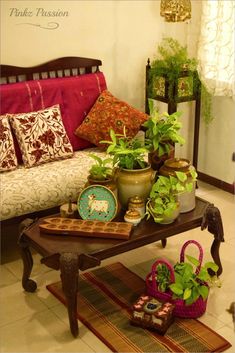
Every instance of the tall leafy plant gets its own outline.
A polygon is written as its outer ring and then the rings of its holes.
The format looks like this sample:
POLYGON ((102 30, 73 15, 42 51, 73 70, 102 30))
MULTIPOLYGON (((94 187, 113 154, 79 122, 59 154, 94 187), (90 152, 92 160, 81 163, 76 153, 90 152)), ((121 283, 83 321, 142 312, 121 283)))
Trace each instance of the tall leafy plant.
POLYGON ((142 125, 145 127, 146 143, 150 151, 157 151, 159 157, 165 154, 169 154, 170 152, 171 146, 178 142, 181 146, 185 143, 185 139, 180 135, 179 131, 182 127, 182 123, 178 120, 181 115, 181 112, 176 112, 170 115, 167 113, 159 114, 155 107, 153 98, 148 100, 150 115, 149 119, 142 125))
POLYGON ((111 128, 110 135, 111 141, 105 140, 100 142, 108 145, 107 153, 113 156, 113 165, 121 168, 128 169, 141 169, 145 168, 147 164, 145 160, 145 155, 148 150, 146 146, 143 146, 139 140, 135 138, 134 139, 127 136, 125 128, 123 134, 116 134, 111 128))

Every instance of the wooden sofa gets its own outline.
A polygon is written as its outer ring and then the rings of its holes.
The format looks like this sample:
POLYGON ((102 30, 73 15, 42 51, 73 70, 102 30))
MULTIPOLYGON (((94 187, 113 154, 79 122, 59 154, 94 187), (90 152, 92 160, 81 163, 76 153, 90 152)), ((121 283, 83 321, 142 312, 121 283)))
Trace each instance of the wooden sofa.
MULTIPOLYGON (((17 89, 23 84, 27 85, 28 90, 28 83, 33 93, 36 83, 44 81, 44 85, 48 82, 55 83, 57 79, 62 86, 60 97, 67 99, 67 102, 60 102, 63 106, 63 122, 68 136, 72 142, 74 153, 73 157, 44 164, 31 168, 25 168, 22 163, 17 169, 0 174, 1 195, 0 196, 0 209, 1 229, 2 235, 12 232, 14 226, 19 224, 22 220, 28 217, 33 218, 46 215, 53 211, 58 210, 60 205, 67 202, 71 194, 73 202, 77 200, 78 195, 85 183, 90 167, 93 162, 88 156, 91 151, 102 157, 105 156, 105 152, 103 152, 86 141, 83 141, 74 135, 74 130, 77 126, 76 119, 71 123, 68 100, 74 99, 70 96, 66 96, 67 92, 62 78, 71 78, 79 91, 84 86, 84 82, 89 81, 87 86, 82 90, 83 107, 85 111, 79 111, 79 107, 74 107, 73 114, 86 114, 99 96, 100 92, 106 88, 105 78, 99 69, 102 64, 101 60, 77 57, 63 57, 38 66, 26 68, 7 65, 1 65, 1 97, 4 101, 1 105, 1 115, 8 113, 20 113, 25 112, 21 105, 25 97, 20 97, 17 93, 17 89), (90 82, 93 87, 89 88, 90 82)), ((52 106, 55 102, 56 98, 46 96, 52 106)), ((34 105, 38 108, 37 104, 34 105)))

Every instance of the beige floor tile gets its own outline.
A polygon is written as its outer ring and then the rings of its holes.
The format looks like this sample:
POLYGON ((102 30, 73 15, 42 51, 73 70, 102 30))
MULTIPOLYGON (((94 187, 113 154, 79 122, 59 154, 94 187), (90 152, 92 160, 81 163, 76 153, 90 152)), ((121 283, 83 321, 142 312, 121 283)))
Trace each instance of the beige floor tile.
POLYGON ((0 321, 0 326, 3 326, 23 318, 30 315, 34 315, 35 313, 45 311, 47 308, 37 297, 34 293, 28 293, 23 290, 20 282, 5 287, 0 289, 0 306, 1 310, 0 321))
MULTIPOLYGON (((196 228, 196 229, 186 232, 180 234, 167 239, 167 246, 163 249, 160 242, 154 243, 150 245, 152 251, 156 258, 166 258, 173 262, 179 261, 181 249, 184 243, 189 240, 194 240, 198 241, 201 245, 203 249, 204 253, 204 257, 203 261, 207 261, 212 260, 210 253, 210 248, 214 239, 212 235, 206 231, 201 232, 200 228, 196 228)), ((196 246, 191 245, 187 247, 185 254, 190 254, 196 257, 198 256, 198 251, 196 246)))
MULTIPOLYGON (((51 269, 44 265, 40 263, 41 257, 39 254, 33 254, 33 266, 31 276, 33 279, 34 277, 47 272, 51 270, 51 269)), ((21 280, 23 271, 23 263, 21 259, 18 259, 18 260, 8 263, 5 266, 20 280, 21 280)))
MULTIPOLYGON (((111 352, 109 348, 104 344, 88 329, 86 327, 81 321, 78 321, 79 329, 79 337, 86 343, 96 352, 111 352)), ((61 303, 55 307, 54 306, 51 310, 67 325, 67 329, 69 330, 68 315, 66 307, 62 304, 61 303)))
POLYGON ((235 213, 235 198, 232 194, 225 192, 221 190, 217 190, 213 192, 206 194, 204 198, 208 201, 212 203, 217 207, 219 208, 222 218, 224 229, 225 236, 225 240, 228 240, 235 237, 235 221, 234 217, 235 213))
POLYGON ((207 312, 221 321, 225 324, 232 324, 232 316, 227 310, 230 306, 231 302, 234 301, 234 292, 231 292, 222 287, 223 288, 215 288, 211 289, 209 295, 207 305, 207 312))
POLYGON ((49 272, 43 273, 42 274, 35 277, 34 278, 37 284, 37 290, 34 294, 39 300, 49 308, 50 308, 58 304, 58 300, 47 290, 46 286, 52 283, 54 283, 60 281, 60 275, 59 271, 50 270, 49 272))
POLYGON ((235 234, 231 233, 232 234, 227 234, 227 237, 225 239, 226 244, 229 244, 230 245, 230 249, 229 250, 233 260, 235 261, 235 256, 233 256, 232 255, 234 255, 235 249, 235 234), (228 240, 227 238, 228 236, 228 240))
POLYGON ((75 339, 67 329, 67 325, 57 317, 54 313, 49 310, 40 313, 36 313, 21 320, 19 320, 1 328, 1 352, 22 352, 26 353, 31 352, 94 352, 91 347, 86 344, 82 339, 77 338, 75 339))
POLYGON ((18 278, 10 271, 8 269, 5 265, 0 265, 0 288, 16 283, 18 280, 18 278))
POLYGON ((209 310, 206 310, 206 311, 198 320, 214 330, 215 331, 216 331, 221 328, 225 325, 224 322, 221 321, 216 318, 207 311, 209 310))
POLYGON ((235 351, 235 331, 231 328, 228 326, 226 325, 221 328, 217 330, 217 333, 221 335, 223 337, 229 341, 232 346, 227 350, 224 352, 229 353, 234 353, 235 351))
POLYGON ((210 185, 202 181, 198 180, 197 184, 198 188, 196 190, 196 195, 203 198, 203 197, 209 193, 211 193, 217 190, 216 186, 210 185))

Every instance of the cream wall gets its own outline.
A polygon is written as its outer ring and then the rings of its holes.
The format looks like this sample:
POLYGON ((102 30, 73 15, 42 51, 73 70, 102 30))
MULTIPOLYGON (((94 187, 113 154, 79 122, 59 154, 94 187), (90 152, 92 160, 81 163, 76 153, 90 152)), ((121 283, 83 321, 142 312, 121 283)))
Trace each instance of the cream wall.
POLYGON ((213 113, 215 117, 211 124, 207 127, 205 124, 201 124, 200 134, 199 157, 199 161, 198 170, 231 184, 235 181, 235 162, 232 162, 232 153, 235 152, 235 101, 231 98, 217 97, 213 99, 213 113))
MULTIPOLYGON (((40 1, 1 0, 1 63, 23 66, 32 66, 62 56, 81 56, 101 59, 108 87, 112 93, 143 111, 144 111, 145 66, 148 57, 153 58, 158 44, 164 36, 171 36, 188 45, 190 54, 196 55, 201 3, 197 0, 192 1, 193 16, 190 23, 177 23, 173 24, 165 23, 159 14, 160 6, 160 1, 136 0, 127 1, 109 0, 40 1), (64 11, 69 16, 54 17, 36 16, 37 8, 42 8, 46 11, 64 11), (40 27, 47 27, 49 22, 57 22, 59 26, 57 29, 45 29, 40 27), (25 14, 19 17, 19 11, 23 12, 26 8, 32 14, 31 18, 25 14)), ((202 125, 200 140, 200 151, 199 170, 230 183, 234 182, 234 174, 231 156, 233 150, 235 106, 231 100, 215 100, 215 108, 219 115, 214 123, 207 129, 202 125), (226 142, 221 144, 218 150, 218 140, 226 142)), ((177 150, 178 155, 192 159, 193 120, 194 112, 191 104, 181 104, 178 109, 183 111, 183 134, 187 141, 185 146, 177 150)))

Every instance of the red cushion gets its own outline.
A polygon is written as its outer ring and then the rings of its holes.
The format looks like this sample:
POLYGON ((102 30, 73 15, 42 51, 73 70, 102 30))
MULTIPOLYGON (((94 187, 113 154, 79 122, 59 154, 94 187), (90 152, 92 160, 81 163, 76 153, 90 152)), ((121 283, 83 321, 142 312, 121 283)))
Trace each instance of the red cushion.
POLYGON ((11 129, 8 117, 5 115, 1 116, 0 117, 0 172, 8 171, 11 170, 16 169, 17 165, 17 160, 15 152, 11 129))
MULTIPOLYGON (((12 113, 25 113, 44 109, 59 103, 63 122, 66 131, 74 150, 78 150, 92 146, 91 143, 75 135, 74 132, 78 125, 80 125, 100 94, 107 87, 103 73, 99 73, 87 74, 79 76, 30 81, 19 83, 0 85, 0 100, 1 114, 12 113)), ((19 157, 19 148, 16 146, 17 157, 19 157)))
POLYGON ((86 118, 81 125, 79 125, 76 131, 77 136, 86 139, 92 143, 100 147, 104 147, 104 144, 100 144, 100 140, 110 140, 110 129, 113 129, 117 133, 122 133, 125 125, 127 136, 132 137, 136 135, 139 130, 141 125, 148 119, 148 115, 142 112, 131 106, 127 102, 122 101, 115 97, 108 91, 104 90, 100 95, 89 113, 86 118))

